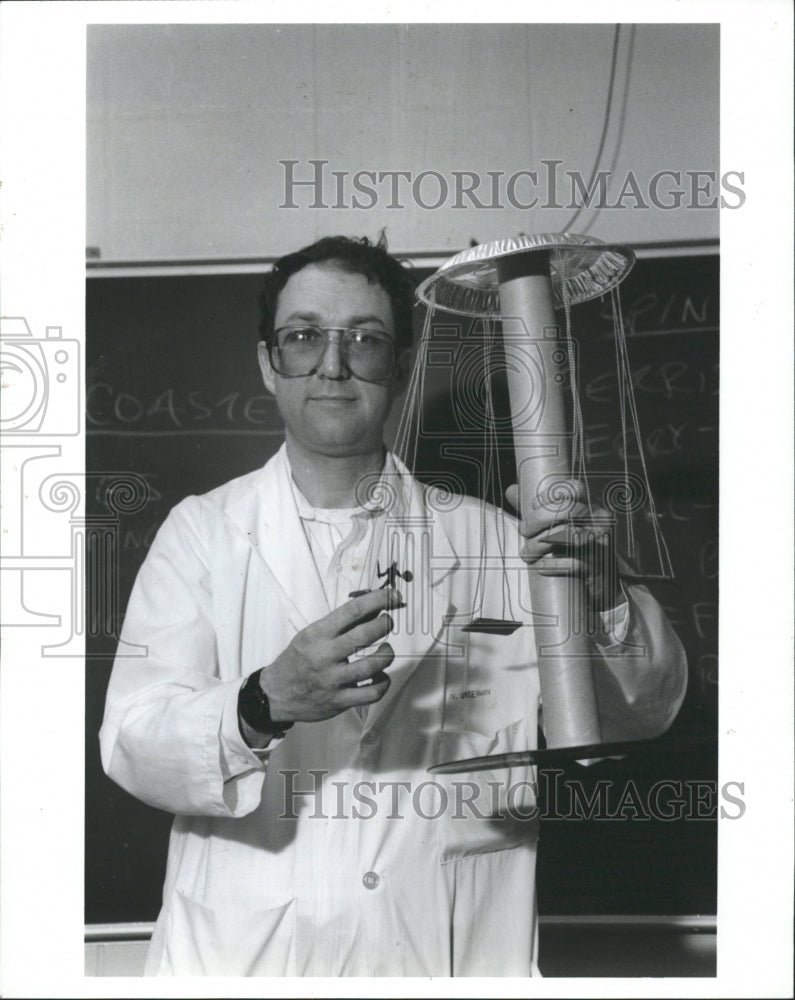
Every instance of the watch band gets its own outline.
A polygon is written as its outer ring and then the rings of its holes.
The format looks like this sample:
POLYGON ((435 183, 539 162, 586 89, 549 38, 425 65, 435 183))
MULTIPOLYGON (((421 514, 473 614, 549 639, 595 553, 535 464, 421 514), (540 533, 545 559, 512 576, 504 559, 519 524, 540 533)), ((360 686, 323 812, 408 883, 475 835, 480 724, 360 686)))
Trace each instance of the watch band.
POLYGON ((295 723, 291 721, 287 722, 277 721, 272 718, 268 699, 259 682, 259 671, 255 671, 247 679, 240 689, 238 697, 238 713, 241 719, 252 729, 259 733, 281 738, 295 723))

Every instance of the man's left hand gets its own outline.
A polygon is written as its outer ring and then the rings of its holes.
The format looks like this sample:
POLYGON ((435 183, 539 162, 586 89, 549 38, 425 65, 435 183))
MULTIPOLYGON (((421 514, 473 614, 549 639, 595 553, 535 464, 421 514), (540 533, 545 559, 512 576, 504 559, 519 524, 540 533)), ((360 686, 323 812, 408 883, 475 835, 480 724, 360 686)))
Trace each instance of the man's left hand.
POLYGON ((619 581, 615 551, 614 522, 602 508, 588 505, 585 484, 578 480, 556 480, 551 487, 534 497, 529 510, 520 508, 518 486, 512 485, 506 491, 506 500, 520 512, 520 532, 525 541, 521 551, 522 558, 539 573, 546 576, 566 576, 582 578, 592 609, 597 612, 609 610, 621 602, 623 596, 619 581))

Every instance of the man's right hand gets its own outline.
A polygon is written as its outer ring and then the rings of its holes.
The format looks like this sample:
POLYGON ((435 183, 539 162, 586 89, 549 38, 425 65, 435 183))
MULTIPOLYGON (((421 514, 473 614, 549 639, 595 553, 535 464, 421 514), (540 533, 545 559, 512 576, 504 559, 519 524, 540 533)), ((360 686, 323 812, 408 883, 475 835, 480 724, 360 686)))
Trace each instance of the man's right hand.
POLYGON ((387 691, 391 680, 384 671, 394 659, 394 651, 386 641, 372 653, 349 662, 348 657, 382 639, 393 629, 394 622, 386 610, 403 606, 400 594, 391 588, 383 588, 354 598, 298 633, 280 656, 271 664, 260 671, 260 684, 268 699, 271 717, 281 722, 326 720, 353 706, 367 705, 379 701, 387 691), (372 682, 357 687, 363 680, 372 682))

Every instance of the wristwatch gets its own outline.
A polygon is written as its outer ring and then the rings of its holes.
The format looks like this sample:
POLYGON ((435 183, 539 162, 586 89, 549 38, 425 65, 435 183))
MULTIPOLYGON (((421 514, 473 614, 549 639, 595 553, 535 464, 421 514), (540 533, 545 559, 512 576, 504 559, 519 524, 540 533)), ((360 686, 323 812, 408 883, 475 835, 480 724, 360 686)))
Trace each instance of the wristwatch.
POLYGON ((248 678, 241 688, 238 697, 238 714, 249 727, 257 732, 278 738, 282 738, 289 729, 293 726, 295 722, 277 722, 271 717, 269 701, 259 682, 259 671, 255 671, 248 678))

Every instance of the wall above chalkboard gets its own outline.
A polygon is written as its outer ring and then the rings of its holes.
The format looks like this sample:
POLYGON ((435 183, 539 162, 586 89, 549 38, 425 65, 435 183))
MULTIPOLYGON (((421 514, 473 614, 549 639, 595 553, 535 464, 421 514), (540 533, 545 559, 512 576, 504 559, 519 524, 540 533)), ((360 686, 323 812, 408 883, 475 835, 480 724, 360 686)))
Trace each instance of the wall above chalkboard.
POLYGON ((561 232, 582 200, 573 177, 593 194, 576 222, 610 242, 717 238, 720 194, 735 208, 739 198, 721 184, 719 157, 719 24, 623 24, 613 76, 614 24, 463 24, 89 25, 87 36, 87 242, 103 261, 248 259, 303 245, 328 232, 376 235, 385 225, 393 252, 461 249, 474 236, 482 243, 521 231, 561 232), (604 199, 593 176, 612 78, 616 92, 600 169, 610 174, 604 199))

